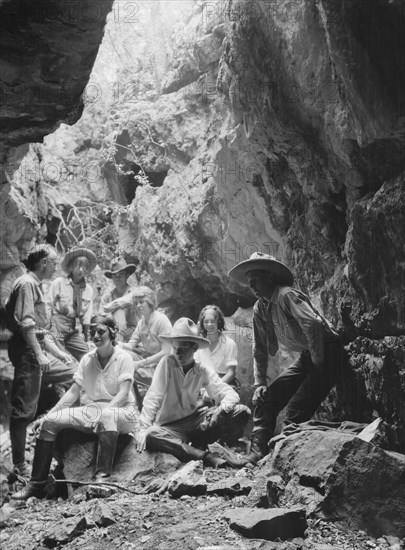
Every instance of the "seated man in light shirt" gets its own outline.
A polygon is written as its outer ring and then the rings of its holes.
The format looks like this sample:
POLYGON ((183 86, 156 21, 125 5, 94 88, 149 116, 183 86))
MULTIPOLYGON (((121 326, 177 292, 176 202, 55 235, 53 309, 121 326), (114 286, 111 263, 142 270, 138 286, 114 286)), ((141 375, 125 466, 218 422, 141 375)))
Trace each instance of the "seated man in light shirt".
POLYGON ((228 384, 224 383, 210 367, 195 361, 194 354, 197 350, 209 346, 209 341, 199 336, 197 327, 190 319, 180 318, 169 333, 160 336, 162 340, 172 345, 173 353, 162 358, 157 367, 150 388, 145 397, 140 418, 140 428, 137 445, 139 453, 145 449, 170 453, 181 461, 202 460, 208 465, 216 467, 222 463, 219 457, 205 449, 208 444, 218 440, 233 440, 236 433, 240 433, 240 427, 247 423, 250 412, 246 406, 239 404, 239 396, 228 384), (205 410, 199 409, 199 392, 204 386, 209 395, 217 403, 216 407, 205 410))

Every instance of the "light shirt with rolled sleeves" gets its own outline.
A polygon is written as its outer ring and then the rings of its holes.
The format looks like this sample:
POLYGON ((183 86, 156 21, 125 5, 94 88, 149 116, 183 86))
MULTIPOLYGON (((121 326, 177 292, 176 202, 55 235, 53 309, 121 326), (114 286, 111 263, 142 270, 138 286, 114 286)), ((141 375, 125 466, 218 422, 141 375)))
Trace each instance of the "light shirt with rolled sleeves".
POLYGON ((224 334, 221 334, 218 343, 212 351, 208 348, 198 349, 194 356, 195 360, 213 368, 221 377, 225 375, 228 367, 237 367, 238 363, 237 358, 237 347, 235 342, 230 338, 224 334))
MULTIPOLYGON (((134 372, 133 361, 129 353, 115 346, 114 351, 108 362, 103 369, 100 365, 97 354, 97 350, 93 350, 85 355, 81 360, 79 364, 78 369, 73 379, 85 391, 84 401, 98 402, 96 401, 110 402, 117 395, 121 383, 128 380, 132 385, 134 378, 134 372)), ((131 387, 127 404, 135 402, 135 397, 131 387)))
POLYGON ((208 366, 195 362, 194 366, 185 374, 182 367, 174 355, 168 355, 161 359, 154 374, 151 385, 144 399, 140 420, 140 430, 145 430, 154 424, 163 425, 188 416, 194 412, 199 404, 198 398, 201 388, 205 387, 209 395, 227 413, 240 402, 238 394, 227 384, 221 381, 218 375, 208 366))
POLYGON ((170 321, 166 315, 158 311, 153 311, 147 323, 143 316, 138 323, 136 328, 128 343, 134 350, 141 343, 147 355, 153 355, 161 351, 163 343, 159 338, 162 334, 171 333, 172 326, 170 321))
POLYGON ((277 352, 279 342, 291 351, 301 352, 309 349, 312 361, 316 364, 321 364, 324 359, 324 342, 328 339, 332 340, 338 337, 331 324, 320 314, 307 296, 300 291, 291 287, 281 287, 277 286, 274 291, 269 301, 260 298, 254 305, 253 318, 254 341, 253 348, 255 385, 267 385, 266 378, 268 358, 268 354, 274 356, 277 352))
POLYGON ((65 316, 71 319, 79 317, 83 325, 88 325, 92 316, 93 306, 93 291, 90 285, 86 283, 86 285, 82 292, 81 307, 81 311, 77 313, 73 302, 74 284, 69 276, 62 276, 55 279, 50 285, 46 299, 47 304, 52 312, 65 316))

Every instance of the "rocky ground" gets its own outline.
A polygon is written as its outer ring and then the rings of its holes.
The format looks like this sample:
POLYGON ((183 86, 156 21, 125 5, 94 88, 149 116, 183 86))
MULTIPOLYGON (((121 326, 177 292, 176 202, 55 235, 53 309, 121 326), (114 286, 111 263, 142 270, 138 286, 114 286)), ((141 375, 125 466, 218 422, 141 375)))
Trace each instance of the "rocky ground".
MULTIPOLYGON (((207 493, 200 496, 183 495, 173 499, 168 493, 162 494, 133 495, 122 490, 112 493, 112 489, 102 491, 86 486, 72 490, 68 500, 40 500, 33 498, 17 506, 6 501, 1 510, 0 546, 6 550, 38 550, 46 548, 58 548, 88 550, 106 550, 111 548, 172 550, 187 549, 194 550, 269 549, 286 550, 342 550, 383 549, 400 550, 404 547, 401 541, 394 537, 371 538, 362 531, 345 532, 333 524, 309 517, 304 538, 296 538, 282 542, 253 538, 246 538, 231 529, 224 516, 229 512, 245 506, 246 496, 230 490, 220 496, 214 493, 215 487, 228 487, 230 478, 237 476, 248 486, 255 476, 255 470, 245 469, 240 471, 204 469, 204 476, 208 483, 207 493)), ((124 485, 131 490, 140 491, 155 478, 152 471, 124 485)))

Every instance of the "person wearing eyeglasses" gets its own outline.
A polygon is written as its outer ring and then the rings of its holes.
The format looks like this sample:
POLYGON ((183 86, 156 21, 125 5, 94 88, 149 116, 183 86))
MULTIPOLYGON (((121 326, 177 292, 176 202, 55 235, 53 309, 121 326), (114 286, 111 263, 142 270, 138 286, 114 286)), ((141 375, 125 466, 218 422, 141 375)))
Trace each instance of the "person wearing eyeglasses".
POLYGON ((37 245, 29 254, 24 262, 28 271, 16 280, 5 306, 7 321, 7 328, 13 333, 8 343, 8 352, 10 360, 14 367, 14 376, 11 393, 10 435, 14 473, 28 478, 29 472, 25 459, 26 427, 35 418, 42 386, 51 384, 58 385, 61 392, 69 388, 73 379, 74 369, 72 368, 70 355, 59 349, 48 331, 49 320, 42 286, 42 282, 51 278, 59 262, 56 250, 49 245, 37 245))
POLYGON ((25 500, 32 496, 43 498, 47 478, 52 460, 55 439, 61 430, 71 428, 88 433, 96 433, 98 437, 98 448, 95 475, 96 482, 111 475, 114 457, 119 433, 136 432, 138 425, 138 413, 132 388, 133 380, 133 368, 131 356, 125 351, 116 346, 117 327, 114 319, 106 315, 96 315, 91 318, 90 333, 95 349, 86 354, 80 362, 72 386, 44 418, 40 426, 35 448, 31 479, 25 488, 10 497, 15 500, 25 500), (81 406, 74 406, 80 397, 83 392, 81 406))
POLYGON ((216 467, 224 465, 224 460, 206 450, 208 444, 218 440, 232 441, 248 420, 250 412, 246 406, 240 405, 238 394, 227 384, 223 382, 211 367, 195 361, 194 355, 197 350, 209 347, 209 341, 199 335, 197 327, 193 321, 187 318, 180 318, 174 324, 170 332, 160 336, 162 341, 170 343, 172 347, 172 353, 162 358, 157 367, 150 387, 145 397, 140 418, 140 429, 138 435, 137 448, 140 453, 146 449, 170 453, 183 462, 191 460, 203 460, 206 465, 216 467), (201 410, 199 406, 199 394, 202 387, 205 387, 210 397, 216 402, 217 406, 209 409, 201 410))

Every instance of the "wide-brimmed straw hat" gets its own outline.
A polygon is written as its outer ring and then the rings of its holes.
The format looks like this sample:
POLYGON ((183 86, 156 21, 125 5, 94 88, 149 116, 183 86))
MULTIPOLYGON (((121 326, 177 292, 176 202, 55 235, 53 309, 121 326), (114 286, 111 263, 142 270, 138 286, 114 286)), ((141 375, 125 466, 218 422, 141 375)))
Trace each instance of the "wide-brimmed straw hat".
POLYGON ((119 258, 113 259, 110 266, 110 270, 104 272, 105 277, 110 279, 114 275, 124 271, 127 273, 127 276, 131 275, 136 270, 136 265, 127 263, 124 258, 120 257, 119 258))
POLYGON ((71 269, 71 265, 73 261, 77 258, 82 256, 87 258, 89 265, 89 273, 93 271, 97 264, 97 259, 95 254, 89 249, 83 247, 79 247, 71 250, 67 252, 63 259, 61 264, 61 268, 68 274, 70 273, 71 269))
POLYGON ((251 271, 265 271, 273 273, 275 275, 277 284, 289 286, 293 285, 294 281, 294 276, 287 266, 272 256, 260 252, 256 252, 251 255, 249 259, 241 262, 231 269, 228 274, 232 279, 242 283, 247 283, 247 273, 251 271))
POLYGON ((171 343, 178 341, 187 341, 192 342, 197 344, 200 349, 209 347, 210 341, 198 335, 198 330, 197 326, 191 319, 182 317, 178 319, 174 324, 172 328, 170 333, 163 334, 158 337, 163 341, 167 341, 171 343))

